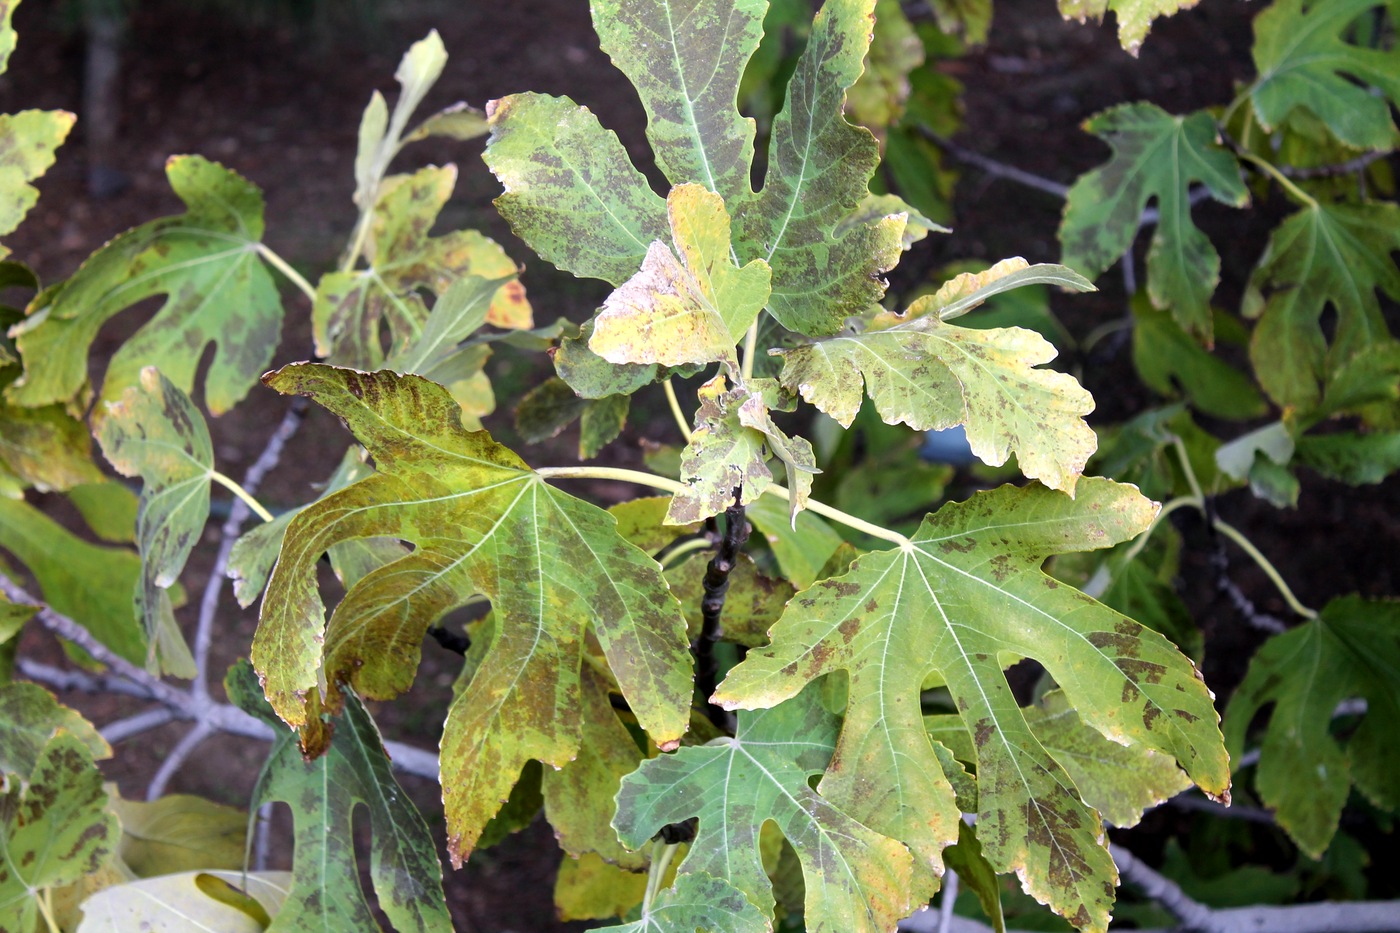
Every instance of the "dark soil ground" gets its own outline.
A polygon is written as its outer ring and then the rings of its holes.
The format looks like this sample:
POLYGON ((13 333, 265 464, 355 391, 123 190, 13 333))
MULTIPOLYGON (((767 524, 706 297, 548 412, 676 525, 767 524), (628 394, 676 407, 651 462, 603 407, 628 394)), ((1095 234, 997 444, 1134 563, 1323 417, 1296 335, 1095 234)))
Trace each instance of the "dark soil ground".
MULTIPOLYGON (((80 113, 78 128, 41 184, 40 204, 7 244, 48 282, 67 276, 90 251, 129 226, 180 210, 161 169, 170 154, 197 153, 219 160, 258 183, 267 195, 268 244, 312 278, 333 264, 353 223, 352 164, 359 115, 372 90, 393 91, 392 71, 409 43, 437 27, 452 58, 426 109, 464 100, 474 104, 524 89, 571 95, 619 132, 636 162, 648 165, 641 108, 628 84, 598 49, 584 0, 522 0, 512 3, 384 2, 376 22, 359 29, 309 35, 290 23, 250 26, 179 0, 150 0, 136 6, 122 60, 120 145, 103 155, 129 182, 115 197, 93 198, 85 185, 90 152, 81 121, 83 36, 65 25, 59 4, 28 0, 15 15, 21 44, 0 84, 0 112, 57 107, 80 113)), ((967 85, 962 146, 1065 184, 1106 157, 1106 147, 1077 128, 1086 117, 1113 103, 1145 98, 1177 112, 1230 100, 1234 83, 1249 75, 1249 19, 1259 8, 1229 0, 1209 0, 1155 29, 1138 60, 1119 50, 1111 29, 1061 22, 1051 0, 999 0, 989 47, 940 66, 967 85)), ((1298 510, 1276 511, 1243 492, 1224 497, 1217 507, 1273 556, 1304 602, 1317 607, 1342 592, 1395 595, 1400 482, 1358 491, 1306 477, 1298 510)), ((926 241, 905 265, 925 270, 958 258, 1058 260, 1059 199, 967 168, 957 189, 953 236, 926 241)), ((459 929, 477 931, 572 929, 555 921, 550 894, 557 853, 547 827, 539 823, 446 878, 459 929)), ((483 228, 528 267, 524 277, 540 321, 589 315, 605 290, 553 271, 512 238, 488 202, 499 190, 479 159, 481 142, 422 144, 409 159, 460 164, 462 178, 440 226, 483 228)), ((1205 533, 1190 523, 1182 586, 1207 637, 1206 679, 1232 685, 1261 637, 1219 593, 1205 533)), ((260 494, 273 507, 305 502, 343 449, 347 438, 333 419, 315 411, 260 494)), ((378 710, 385 734, 427 747, 435 746, 457 659, 429 641, 414 699, 378 710)), ((219 738, 208 743, 177 777, 172 788, 243 804, 264 755, 257 743, 219 738)), ((1236 303, 1268 229, 1257 216, 1206 205, 1197 214, 1224 256, 1220 299, 1229 308, 1236 303)), ((247 404, 211 423, 220 469, 237 476, 255 457, 286 406, 268 390, 256 389, 247 404)), ((1125 343, 1110 344, 1080 365, 1106 424, 1153 403, 1134 378, 1125 343)), ((171 725, 121 747, 107 771, 128 796, 143 796, 150 775, 184 731, 171 725)), ((1055 308, 1078 337, 1122 314, 1126 303, 1116 273, 1109 272, 1095 296, 1056 300, 1055 308)), ((310 356, 309 306, 288 288, 286 330, 278 364, 310 356)), ((221 665, 246 652, 256 620, 226 598, 219 647, 221 665)), ((1262 611, 1287 615, 1267 581, 1235 551, 1229 573, 1262 611)), ((665 420, 643 415, 614 447, 616 463, 635 463, 641 437, 667 438, 665 420)), ((509 411, 534 368, 505 357, 496 373, 501 411, 509 411)), ((112 351, 150 312, 124 313, 101 332, 97 358, 112 351)), ((197 596, 216 547, 217 527, 211 523, 207 546, 193 559, 184 585, 197 596)), ((442 826, 436 786, 405 778, 431 826, 442 826)), ((115 699, 73 699, 100 724, 135 710, 115 699)), ((57 659, 54 647, 32 634, 23 650, 57 659)), ((568 436, 539 462, 563 462, 568 436)), ((498 415, 489 425, 509 437, 508 418, 498 415)))

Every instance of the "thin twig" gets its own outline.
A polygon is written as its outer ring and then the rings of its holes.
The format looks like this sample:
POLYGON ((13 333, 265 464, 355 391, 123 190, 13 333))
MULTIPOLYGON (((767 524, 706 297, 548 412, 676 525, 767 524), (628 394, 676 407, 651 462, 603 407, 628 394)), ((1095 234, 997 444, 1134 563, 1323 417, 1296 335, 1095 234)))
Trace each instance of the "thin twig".
MULTIPOLYGON (((216 617, 230 554, 250 513, 248 505, 241 499, 234 499, 228 517, 221 529, 220 549, 202 595, 196 626, 193 651, 197 672, 191 689, 198 696, 208 698, 208 661, 216 617)), ((275 468, 287 443, 303 423, 310 401, 304 397, 297 397, 292 400, 282 420, 267 442, 263 450, 244 474, 242 488, 250 495, 254 495, 269 472, 275 468)))
POLYGON ((200 721, 195 724, 181 739, 165 758, 148 785, 146 798, 148 802, 157 800, 165 793, 168 783, 188 758, 202 743, 213 735, 216 730, 206 722, 200 721))
POLYGON ((921 136, 964 163, 975 166, 996 177, 1004 178, 1063 199, 1068 196, 1069 186, 1000 162, 964 147, 922 125, 915 127, 921 136))
MULTIPOLYGON (((964 147, 920 124, 916 129, 921 136, 938 146, 960 161, 981 169, 993 176, 1006 179, 1065 200, 1071 190, 1069 186, 1001 162, 964 147)), ((1188 190, 1188 203, 1193 206, 1211 196, 1209 189, 1202 185, 1195 185, 1188 190)), ((1153 206, 1143 210, 1139 218, 1139 226, 1156 224, 1160 219, 1160 211, 1153 206)))
POLYGON ((959 881, 957 873, 951 869, 947 869, 942 880, 942 894, 939 909, 939 916, 938 933, 951 933, 954 906, 958 895, 959 881))
MULTIPOLYGON (((277 735, 270 726, 233 705, 219 702, 173 686, 116 655, 75 621, 34 599, 28 592, 0 572, 0 589, 12 602, 40 607, 34 618, 49 631, 78 645, 112 670, 99 675, 65 671, 20 658, 17 668, 23 676, 56 689, 122 693, 157 701, 174 713, 172 719, 193 722, 219 732, 268 741, 277 735)), ((386 741, 383 747, 398 771, 432 780, 439 779, 438 759, 434 753, 396 742, 386 741)), ((152 729, 158 724, 152 720, 145 720, 152 729)), ((126 739, 135 734, 127 727, 126 739)))
POLYGON ((1212 910, 1186 895, 1179 885, 1149 867, 1121 845, 1109 845, 1110 853, 1119 869, 1123 882, 1132 885, 1179 920, 1183 930, 1204 931, 1212 928, 1212 910))
POLYGON ((1285 166, 1279 167, 1279 171, 1286 176, 1296 179, 1310 179, 1339 176, 1363 170, 1373 163, 1391 154, 1387 149, 1368 152, 1342 163, 1311 167, 1301 167, 1285 166))
POLYGON ((175 719, 175 713, 167 707, 155 707, 123 719, 114 721, 98 730, 104 739, 111 745, 165 724, 175 719))

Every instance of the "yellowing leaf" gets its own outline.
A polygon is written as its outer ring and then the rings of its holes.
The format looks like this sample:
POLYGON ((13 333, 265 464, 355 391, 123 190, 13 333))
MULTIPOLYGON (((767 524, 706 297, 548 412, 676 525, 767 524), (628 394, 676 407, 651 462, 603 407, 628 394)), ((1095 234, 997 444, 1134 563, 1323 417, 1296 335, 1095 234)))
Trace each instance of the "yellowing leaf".
POLYGON ((1141 213, 1153 199, 1160 214, 1148 254, 1148 293, 1155 308, 1168 309, 1183 329, 1208 345, 1213 339, 1210 299, 1219 280, 1220 258, 1205 234, 1190 221, 1189 186, 1200 181, 1216 201, 1240 208, 1249 200, 1234 156, 1218 144, 1218 132, 1211 116, 1201 111, 1186 117, 1174 117, 1152 104, 1139 102, 1111 108, 1086 121, 1084 129, 1105 139, 1115 151, 1108 163, 1078 178, 1068 195, 1059 234, 1064 262, 1095 279, 1129 250, 1139 230, 1141 213))
POLYGON ((619 784, 625 775, 635 770, 643 758, 642 752, 611 706, 605 681, 585 665, 581 672, 581 739, 577 757, 561 769, 544 772, 542 783, 545 810, 560 847, 574 859, 593 852, 610 863, 633 871, 646 869, 649 859, 646 852, 629 852, 620 845, 611 826, 619 784))
POLYGON ((910 890, 912 861, 904 847, 862 825, 807 786, 808 777, 820 773, 831 755, 837 728, 837 718, 823 709, 816 688, 769 710, 740 714, 737 735, 650 759, 623 780, 614 824, 624 844, 637 849, 664 825, 698 816, 697 834, 679 871, 678 888, 685 877, 699 873, 723 880, 742 892, 751 904, 770 916, 775 900, 759 854, 759 828, 772 820, 799 856, 806 885, 805 926, 815 933, 884 933, 913 909, 910 890))
POLYGON ((177 580, 208 519, 213 458, 212 443, 202 417, 188 397, 153 367, 142 369, 139 386, 128 388, 119 401, 107 403, 107 412, 98 424, 97 435, 106 457, 122 475, 142 477, 143 485, 137 524, 137 541, 142 558, 142 581, 135 594, 136 609, 143 619, 151 654, 148 665, 159 662, 166 671, 187 677, 194 676, 193 663, 173 621, 167 618, 170 611, 165 591, 177 580))
MULTIPOLYGON (((92 725, 76 711, 58 702, 52 694, 35 684, 19 682, 0 685, 0 773, 27 775, 34 769, 44 750, 61 730, 79 739, 93 759, 104 759, 111 756, 111 748, 92 725)), ((16 607, 12 603, 0 602, 0 607, 16 607)))
POLYGON ((875 8, 875 24, 862 75, 847 93, 846 108, 857 124, 865 126, 882 139, 887 129, 903 115, 905 104, 910 94, 910 73, 923 64, 925 59, 924 45, 896 0, 877 0, 875 8))
POLYGON ((361 372, 297 363, 268 378, 279 391, 306 394, 341 417, 369 451, 380 471, 314 504, 291 521, 267 593, 252 655, 273 706, 286 721, 302 727, 319 706, 321 683, 333 710, 346 680, 365 696, 389 698, 411 684, 423 635, 430 623, 478 592, 491 598, 498 622, 483 664, 449 712, 441 757, 452 853, 461 861, 530 758, 560 767, 577 755, 579 738, 578 672, 584 634, 590 627, 637 719, 660 745, 675 743, 687 727, 691 688, 684 621, 653 560, 619 536, 608 513, 548 486, 512 453, 483 433, 462 430, 458 406, 443 389, 416 376, 361 372), (368 574, 351 587, 327 626, 315 578, 316 561, 327 548, 340 542, 382 535, 413 542, 417 550, 368 574))
POLYGON ((971 308, 989 295, 1038 280, 1086 288, 1089 283, 1060 266, 1019 267, 1014 262, 998 266, 1009 273, 967 294, 968 283, 956 280, 937 295, 918 299, 904 315, 879 314, 866 331, 783 351, 781 383, 849 427, 863 402, 862 380, 883 421, 925 430, 964 425, 973 453, 990 465, 1001 465, 1014 450, 1023 474, 1071 494, 1098 439, 1082 418, 1093 409, 1093 399, 1070 375, 1033 368, 1056 357, 1055 348, 1036 333, 1018 328, 974 329, 947 324, 946 319, 971 308))
POLYGON ((1198 0, 1059 0, 1060 14, 1067 19, 1072 18, 1082 22, 1089 18, 1101 21, 1109 10, 1114 11, 1118 24, 1118 35, 1121 46, 1135 57, 1156 18, 1163 16, 1169 16, 1181 10, 1194 7, 1198 0))
POLYGON ((269 801, 284 801, 292 810, 295 844, 291 887, 277 919, 277 929, 378 930, 360 886, 352 827, 355 810, 363 805, 369 812, 372 856, 370 873, 378 905, 395 928, 450 933, 452 927, 441 886, 442 873, 433 841, 421 816, 395 781, 376 725, 357 698, 350 697, 336 725, 335 738, 326 754, 307 762, 299 752, 294 736, 278 722, 264 701, 256 674, 245 661, 232 668, 225 682, 231 702, 270 725, 277 734, 253 796, 252 808, 269 801))
POLYGON ((276 915, 289 894, 292 877, 288 872, 247 872, 227 870, 209 872, 191 871, 117 884, 96 893, 82 903, 83 920, 76 933, 126 933, 135 929, 148 933, 189 933, 194 930, 215 933, 261 933, 266 928, 258 918, 245 911, 210 897, 198 882, 209 877, 240 891, 245 885, 249 896, 260 906, 265 915, 276 915))
POLYGON ((1382 5, 1376 0, 1277 0, 1254 20, 1255 41, 1252 52, 1258 75, 1250 95, 1260 124, 1272 131, 1295 109, 1304 108, 1323 121, 1337 138, 1352 148, 1385 149, 1395 145, 1396 128, 1390 116, 1390 107, 1400 102, 1400 53, 1390 49, 1372 48, 1343 41, 1344 30, 1364 13, 1382 5))
POLYGON ((754 260, 739 269, 732 258, 729 218, 720 197, 698 185, 688 184, 674 187, 667 201, 672 237, 681 260, 661 241, 652 242, 639 272, 610 295, 596 317, 588 348, 611 363, 680 365, 724 360, 734 374, 739 368, 733 350, 769 299, 771 271, 763 260, 754 260))
POLYGON ((0 399, 0 486, 10 477, 21 486, 32 486, 40 491, 65 490, 81 484, 101 482, 102 474, 92 459, 90 439, 85 424, 66 410, 65 406, 56 404, 33 408, 19 407, 0 399))
POLYGON ((249 816, 243 811, 196 796, 184 794, 167 794, 151 802, 130 801, 114 797, 111 804, 121 823, 122 832, 118 853, 125 865, 138 877, 146 878, 188 871, 218 869, 236 870, 243 868, 249 816))
POLYGON ((500 280, 491 297, 485 320, 502 327, 528 328, 533 316, 522 285, 513 278, 518 269, 497 244, 474 230, 459 230, 434 238, 427 235, 452 192, 458 174, 455 166, 428 166, 411 175, 392 176, 382 182, 364 251, 368 268, 325 274, 318 285, 312 320, 317 353, 340 365, 371 369, 384 365, 386 354, 380 330, 387 327, 392 342, 387 353, 400 357, 414 353, 412 346, 425 336, 432 342, 442 338, 427 330, 429 313, 418 290, 427 289, 441 296, 462 276, 477 276, 486 280, 500 280))
POLYGON ((607 919, 625 915, 628 911, 642 903, 647 886, 647 874, 627 871, 605 861, 594 853, 586 853, 577 859, 568 857, 561 862, 554 889, 555 904, 561 921, 607 919))
POLYGON ((1305 853, 1320 859, 1333 838, 1352 783, 1376 805, 1391 812, 1400 807, 1400 750, 1394 740, 1394 726, 1400 719, 1400 693, 1394 673, 1400 666, 1400 604, 1348 596, 1329 602, 1318 617, 1270 639, 1252 659, 1248 673, 1232 699, 1225 720, 1226 738, 1233 755, 1242 754, 1249 724, 1263 707, 1274 704, 1264 734, 1255 785, 1265 804, 1275 810, 1275 818, 1305 853), (1344 700, 1360 698, 1367 702, 1365 717, 1344 742, 1333 735, 1331 724, 1337 706, 1344 700))
MULTIPOLYGON (((27 213, 37 201, 40 192, 29 183, 42 175, 53 164, 56 149, 64 142, 76 119, 74 114, 64 111, 27 110, 17 114, 0 114, 0 237, 16 229, 27 213)), ((9 250, 0 244, 0 259, 9 254, 9 250)))
POLYGON ((152 295, 166 295, 162 309, 111 357, 101 397, 110 400, 138 381, 140 368, 153 364, 179 388, 190 393, 204 348, 211 343, 218 345, 204 381, 205 402, 211 413, 220 414, 239 402, 269 363, 281 336, 282 306, 272 279, 259 256, 263 231, 263 198, 258 189, 233 171, 197 156, 174 156, 165 165, 172 188, 188 208, 185 214, 153 221, 123 233, 93 254, 44 307, 31 307, 29 317, 15 329, 27 372, 7 391, 11 401, 28 407, 69 400, 79 392, 88 378, 88 351, 99 330, 109 319, 152 295))
POLYGON ((796 596, 770 634, 771 646, 749 652, 714 694, 725 708, 774 707, 826 672, 847 671, 849 694, 841 736, 818 791, 861 823, 908 844, 927 866, 938 868, 940 850, 957 839, 959 812, 921 718, 918 697, 926 678, 936 674, 950 691, 977 750, 978 829, 987 859, 999 872, 1016 871, 1027 891, 1083 929, 1105 929, 1117 873, 1105 849, 1098 815, 1083 802, 1067 770, 1033 735, 1001 671, 1010 662, 1027 656, 1043 664, 1083 720, 1113 741, 1143 745, 1175 757, 1192 778, 1211 794, 1225 795, 1230 777, 1210 695, 1190 662, 1162 637, 1040 572, 1048 554, 1110 547, 1145 530, 1157 510, 1132 487, 1086 477, 1075 500, 1040 487, 1003 487, 939 509, 905 547, 862 555, 844 575, 823 580, 796 596))

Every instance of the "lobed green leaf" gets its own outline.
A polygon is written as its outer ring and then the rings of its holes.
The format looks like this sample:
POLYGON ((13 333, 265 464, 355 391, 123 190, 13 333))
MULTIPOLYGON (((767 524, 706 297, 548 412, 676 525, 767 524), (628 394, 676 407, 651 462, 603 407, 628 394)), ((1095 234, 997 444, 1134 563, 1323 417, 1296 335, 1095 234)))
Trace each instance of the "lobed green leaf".
POLYGON ((797 853, 806 882, 805 923, 809 931, 885 932, 911 911, 912 860, 904 847, 859 823, 809 787, 808 778, 820 772, 830 757, 838 726, 836 717, 823 708, 815 688, 770 710, 740 714, 737 735, 648 760, 623 780, 614 824, 624 844, 637 849, 664 825, 698 816, 698 830, 680 870, 680 876, 702 874, 721 879, 744 893, 750 903, 771 916, 774 899, 759 853, 759 828, 772 820, 797 853))
MULTIPOLYGON (((635 715, 660 745, 674 744, 686 729, 691 689, 683 619, 653 560, 619 536, 608 513, 546 485, 519 458, 483 433, 462 430, 458 405, 443 389, 418 377, 362 373, 314 364, 296 364, 268 377, 274 389, 308 395, 340 416, 369 451, 380 471, 312 505, 292 520, 268 588, 252 655, 273 706, 287 722, 304 727, 323 700, 335 710, 345 681, 366 697, 390 698, 411 684, 424 631, 443 614, 479 592, 491 598, 498 622, 480 670, 449 710, 441 756, 453 858, 465 859, 527 760, 536 759, 560 767, 575 756, 579 744, 578 673, 584 634, 590 626, 635 715), (416 550, 366 575, 352 586, 327 625, 315 581, 315 561, 333 543, 384 535, 412 542, 416 550)), ((320 744, 315 729, 302 737, 310 752, 320 744)))
POLYGON ((1215 200, 1240 208, 1249 200, 1234 155, 1218 145, 1218 132, 1211 116, 1203 112, 1176 118, 1152 104, 1140 102, 1117 106, 1092 117, 1083 128, 1105 139, 1115 152, 1108 163, 1080 177, 1069 192, 1059 235, 1065 263, 1097 278, 1132 246, 1140 226, 1141 213, 1153 199, 1161 218, 1155 227, 1148 255, 1148 294, 1157 309, 1169 309, 1182 328, 1207 345, 1213 341, 1210 299, 1219 280, 1220 258, 1207 237, 1190 220, 1189 187, 1200 182, 1215 200))
POLYGON ((378 930, 360 886, 352 827, 355 809, 367 808, 372 836, 370 875, 379 908, 396 928, 429 931, 451 931, 452 927, 441 886, 442 873, 432 838, 418 812, 394 779, 377 727, 356 696, 347 699, 328 752, 310 761, 304 760, 291 733, 282 728, 264 702, 256 673, 245 661, 232 668, 225 683, 231 700, 246 712, 272 725, 278 733, 253 796, 253 808, 270 801, 282 801, 291 808, 295 841, 291 889, 269 932, 313 930, 378 930))
POLYGON ((67 401, 81 391, 88 377, 88 351, 100 328, 111 318, 154 294, 167 296, 161 309, 114 353, 103 383, 102 398, 110 401, 138 382, 141 368, 153 365, 182 390, 191 393, 202 352, 210 342, 217 346, 204 381, 205 402, 211 413, 221 414, 242 399, 269 363, 281 336, 282 306, 272 279, 259 257, 264 226, 262 194, 255 186, 227 168, 198 156, 174 156, 165 166, 171 186, 188 208, 185 214, 153 221, 123 233, 93 254, 59 291, 43 294, 16 331, 26 371, 6 392, 12 402, 29 407, 67 401))
POLYGON ((1225 738, 1233 756, 1240 756, 1251 721, 1268 703, 1273 705, 1263 737, 1255 787, 1279 823, 1306 854, 1320 859, 1337 831, 1340 815, 1353 783, 1378 807, 1392 812, 1400 806, 1400 754, 1392 737, 1400 710, 1400 604, 1348 596, 1330 601, 1318 617, 1272 638, 1254 655, 1244 681, 1231 700, 1225 721, 1225 738), (1346 699, 1365 699, 1366 715, 1345 741, 1334 736, 1331 724, 1339 704, 1346 699))
POLYGON ((194 546, 199 542, 209 515, 213 451, 207 426, 188 396, 151 366, 141 370, 139 385, 128 388, 117 402, 109 402, 95 433, 106 457, 122 476, 139 476, 143 483, 137 522, 137 542, 142 560, 142 577, 135 593, 135 603, 153 653, 159 646, 160 656, 148 658, 148 664, 160 663, 166 671, 188 677, 195 675, 192 666, 186 665, 188 650, 161 644, 169 598, 163 592, 177 581, 194 546))
POLYGON ((909 845, 925 864, 937 870, 941 850, 957 838, 958 810, 920 716, 919 690, 932 673, 947 685, 976 747, 980 840, 993 867, 1019 874, 1027 891, 1083 929, 1105 929, 1116 877, 1096 812, 1084 803, 1069 773, 1032 733, 1001 672, 1005 665, 1024 656, 1041 661, 1081 718, 1116 743, 1142 745, 1172 755, 1209 794, 1226 795, 1230 777, 1210 695, 1192 664, 1165 639, 1045 575, 1039 568, 1049 554, 1109 547, 1148 527, 1157 509, 1131 487, 1086 477, 1073 500, 1040 487, 1002 488, 939 509, 904 548, 863 555, 844 575, 823 580, 796 596, 770 634, 771 646, 751 652, 717 689, 714 699, 727 708, 775 707, 821 674, 843 669, 848 674, 849 695, 840 739, 818 791, 857 820, 909 845))
POLYGON ((1260 124, 1269 131, 1279 126, 1295 109, 1305 109, 1322 121, 1341 142, 1358 149, 1388 149, 1396 144, 1396 127, 1389 112, 1392 105, 1400 104, 1400 52, 1352 44, 1343 39, 1344 30, 1364 13, 1382 5, 1376 0, 1277 0, 1255 19, 1252 53, 1258 75, 1251 89, 1251 101, 1260 124))

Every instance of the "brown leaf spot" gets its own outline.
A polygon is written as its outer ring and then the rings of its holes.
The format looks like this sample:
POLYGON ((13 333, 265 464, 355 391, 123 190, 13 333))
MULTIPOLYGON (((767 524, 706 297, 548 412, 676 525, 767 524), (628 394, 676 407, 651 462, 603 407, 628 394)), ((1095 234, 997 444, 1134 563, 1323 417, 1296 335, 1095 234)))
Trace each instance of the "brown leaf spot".
POLYGON ((1140 683, 1156 684, 1160 683, 1166 671, 1165 666, 1161 664, 1124 657, 1114 659, 1115 665, 1127 676, 1140 683))
POLYGON ((949 539, 939 543, 939 549, 946 554, 955 551, 962 553, 966 553, 970 551, 975 547, 977 543, 975 539, 971 537, 966 537, 960 542, 949 539))

